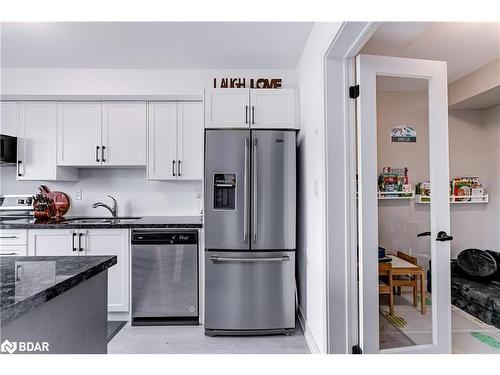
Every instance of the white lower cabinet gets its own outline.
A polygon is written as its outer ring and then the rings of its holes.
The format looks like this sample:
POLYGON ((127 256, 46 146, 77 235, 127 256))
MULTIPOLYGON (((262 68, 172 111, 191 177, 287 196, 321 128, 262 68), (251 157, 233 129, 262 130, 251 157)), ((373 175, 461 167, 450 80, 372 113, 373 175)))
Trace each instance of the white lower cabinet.
POLYGON ((37 229, 28 231, 28 254, 31 256, 72 256, 70 255, 78 256, 81 252, 78 251, 76 238, 77 232, 76 230, 66 229, 37 229))
POLYGON ((113 255, 117 256, 117 264, 108 269, 108 312, 123 312, 129 310, 129 254, 130 242, 128 229, 37 229, 28 231, 28 254, 32 256, 96 256, 113 255))
POLYGON ((87 256, 117 255, 117 264, 108 269, 108 312, 123 312, 129 310, 129 246, 130 242, 128 229, 89 229, 83 231, 82 246, 85 250, 87 256))

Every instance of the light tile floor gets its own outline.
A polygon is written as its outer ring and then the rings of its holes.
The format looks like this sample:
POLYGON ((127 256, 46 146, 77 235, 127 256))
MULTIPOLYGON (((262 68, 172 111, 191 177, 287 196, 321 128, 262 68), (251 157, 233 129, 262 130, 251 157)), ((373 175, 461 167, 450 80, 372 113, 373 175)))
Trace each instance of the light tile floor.
POLYGON ((289 336, 282 335, 241 337, 212 337, 204 336, 204 326, 132 326, 128 323, 108 344, 108 354, 308 354, 309 350, 302 331, 298 325, 295 335, 289 336))
MULTIPOLYGON (((452 317, 452 352, 458 354, 500 354, 500 348, 493 347, 483 342, 476 337, 475 332, 489 336, 495 340, 500 341, 500 329, 485 323, 456 307, 452 305, 451 309, 452 317)), ((407 336, 417 344, 426 344, 432 342, 431 305, 427 306, 427 312, 424 316, 411 304, 411 290, 407 288, 403 292, 401 296, 396 296, 395 301, 395 315, 404 318, 408 324, 400 328, 407 336)), ((388 307, 381 304, 381 310, 388 313, 388 307)))

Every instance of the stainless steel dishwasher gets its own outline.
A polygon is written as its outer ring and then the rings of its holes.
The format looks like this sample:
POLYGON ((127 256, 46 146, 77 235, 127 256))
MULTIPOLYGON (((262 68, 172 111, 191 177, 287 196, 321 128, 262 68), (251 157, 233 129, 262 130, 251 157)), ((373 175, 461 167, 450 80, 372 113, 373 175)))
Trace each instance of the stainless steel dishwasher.
POLYGON ((132 230, 132 325, 171 325, 198 324, 198 232, 194 230, 179 230, 145 229, 143 230, 132 230))

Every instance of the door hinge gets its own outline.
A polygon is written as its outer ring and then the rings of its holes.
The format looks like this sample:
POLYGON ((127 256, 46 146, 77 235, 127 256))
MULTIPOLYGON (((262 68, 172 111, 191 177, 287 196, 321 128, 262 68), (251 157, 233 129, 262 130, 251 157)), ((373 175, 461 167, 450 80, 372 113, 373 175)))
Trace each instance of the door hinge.
POLYGON ((349 86, 349 97, 353 99, 358 98, 359 96, 359 85, 349 86))
POLYGON ((352 354, 363 354, 361 347, 358 345, 354 345, 352 348, 352 354))

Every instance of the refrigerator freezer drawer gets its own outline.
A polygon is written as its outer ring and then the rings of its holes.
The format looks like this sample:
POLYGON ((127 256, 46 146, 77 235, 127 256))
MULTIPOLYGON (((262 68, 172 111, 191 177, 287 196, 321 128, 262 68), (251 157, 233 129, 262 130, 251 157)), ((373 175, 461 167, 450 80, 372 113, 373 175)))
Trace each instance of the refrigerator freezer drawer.
POLYGON ((206 330, 249 331, 269 331, 295 329, 295 295, 294 291, 295 255, 294 251, 282 252, 225 252, 209 251, 205 253, 206 277, 206 313, 205 326, 206 330))

